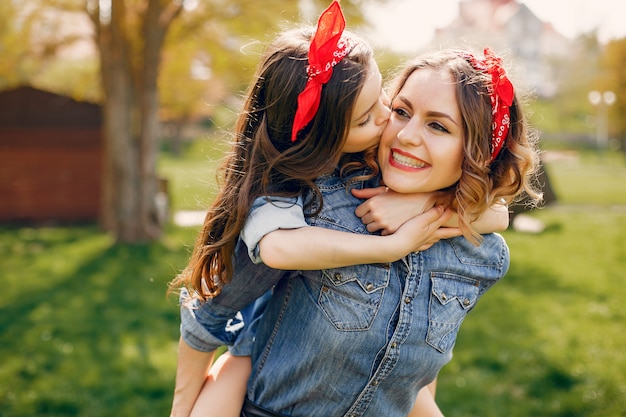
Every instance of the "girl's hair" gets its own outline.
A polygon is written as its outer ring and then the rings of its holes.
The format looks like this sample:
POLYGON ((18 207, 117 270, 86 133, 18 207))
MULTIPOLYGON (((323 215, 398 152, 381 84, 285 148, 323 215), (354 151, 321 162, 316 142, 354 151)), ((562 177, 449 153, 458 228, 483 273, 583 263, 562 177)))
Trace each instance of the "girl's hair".
MULTIPOLYGON (((349 130, 353 108, 372 65, 373 51, 367 43, 346 32, 342 36, 349 36, 355 44, 349 54, 334 66, 331 79, 323 87, 319 109, 311 122, 300 131, 295 142, 291 141, 292 126, 297 106, 297 97, 304 90, 307 79, 308 51, 315 28, 303 28, 285 32, 269 45, 262 57, 246 96, 243 110, 236 123, 234 137, 230 152, 219 171, 220 190, 207 214, 187 267, 171 284, 171 289, 183 286, 192 287, 203 298, 216 296, 233 275, 232 257, 236 243, 253 202, 259 196, 274 196, 295 197, 307 190, 312 190, 315 200, 321 204, 321 195, 314 182, 316 178, 335 169, 340 161, 344 144, 349 130)), ((358 156, 368 166, 375 166, 375 153, 370 151, 358 156)))
POLYGON ((456 50, 447 50, 421 56, 410 62, 396 78, 393 86, 392 98, 398 94, 411 74, 420 69, 446 70, 450 73, 456 85, 456 96, 463 122, 464 138, 464 156, 461 176, 458 182, 449 188, 452 207, 456 209, 461 230, 470 241, 476 243, 480 242, 480 236, 470 227, 470 222, 476 219, 495 203, 513 203, 524 191, 535 205, 541 200, 541 193, 535 189, 532 182, 539 163, 539 154, 536 144, 538 135, 528 127, 516 93, 510 108, 510 128, 502 149, 495 159, 491 161, 492 115, 492 106, 490 97, 492 77, 487 72, 477 69, 466 58, 469 54, 456 50))

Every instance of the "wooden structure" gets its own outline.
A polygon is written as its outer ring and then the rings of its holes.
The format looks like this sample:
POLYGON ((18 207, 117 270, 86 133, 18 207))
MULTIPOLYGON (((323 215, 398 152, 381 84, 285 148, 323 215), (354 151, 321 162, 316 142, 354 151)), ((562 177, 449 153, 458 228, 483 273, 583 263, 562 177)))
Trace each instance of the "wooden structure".
POLYGON ((80 222, 97 220, 100 207, 101 173, 103 149, 100 105, 76 101, 67 97, 29 87, 21 87, 11 90, 0 92, 0 223, 80 222))

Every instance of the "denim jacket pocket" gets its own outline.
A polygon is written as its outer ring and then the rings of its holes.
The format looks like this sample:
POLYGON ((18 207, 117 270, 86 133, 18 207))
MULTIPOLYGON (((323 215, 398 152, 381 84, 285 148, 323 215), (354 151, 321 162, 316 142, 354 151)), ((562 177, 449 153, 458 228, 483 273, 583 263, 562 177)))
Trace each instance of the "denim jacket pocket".
POLYGON ((371 264, 357 266, 322 270, 322 281, 318 301, 320 307, 337 330, 344 331, 361 331, 368 330, 377 314, 386 288, 389 284, 390 269, 388 264, 371 264))
POLYGON ((431 276, 432 288, 429 307, 429 321, 426 342, 434 348, 443 353, 449 351, 454 345, 459 328, 468 311, 474 306, 479 297, 479 280, 453 274, 438 272, 433 272, 431 276))

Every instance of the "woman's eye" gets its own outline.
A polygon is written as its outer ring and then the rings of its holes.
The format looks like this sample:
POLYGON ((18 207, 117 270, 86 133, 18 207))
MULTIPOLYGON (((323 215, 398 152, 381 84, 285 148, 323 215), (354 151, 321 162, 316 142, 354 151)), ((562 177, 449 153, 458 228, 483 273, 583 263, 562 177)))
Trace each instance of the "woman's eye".
POLYGON ((445 126, 438 122, 431 122, 430 125, 433 129, 444 133, 450 133, 449 131, 445 126))
POLYGON ((402 117, 404 117, 409 118, 410 116, 409 115, 403 108, 399 107, 394 108, 392 107, 391 109, 393 113, 395 113, 402 117))

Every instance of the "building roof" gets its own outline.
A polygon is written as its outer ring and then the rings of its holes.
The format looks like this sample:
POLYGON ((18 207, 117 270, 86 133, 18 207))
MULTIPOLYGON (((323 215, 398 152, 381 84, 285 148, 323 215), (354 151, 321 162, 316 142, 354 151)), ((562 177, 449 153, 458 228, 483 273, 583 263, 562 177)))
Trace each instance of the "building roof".
POLYGON ((102 122, 101 107, 97 104, 77 101, 69 97, 60 95, 28 86, 17 87, 17 88, 0 92, 0 127, 48 127, 79 128, 100 127, 102 122))

